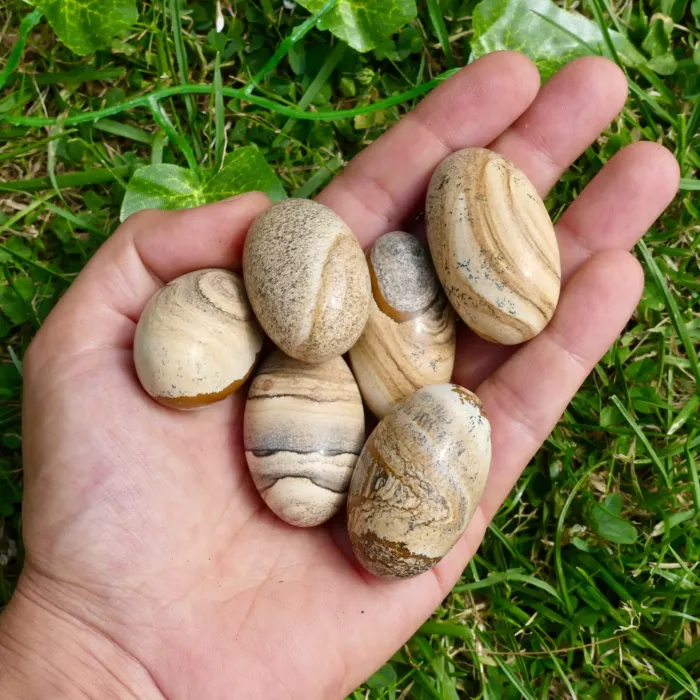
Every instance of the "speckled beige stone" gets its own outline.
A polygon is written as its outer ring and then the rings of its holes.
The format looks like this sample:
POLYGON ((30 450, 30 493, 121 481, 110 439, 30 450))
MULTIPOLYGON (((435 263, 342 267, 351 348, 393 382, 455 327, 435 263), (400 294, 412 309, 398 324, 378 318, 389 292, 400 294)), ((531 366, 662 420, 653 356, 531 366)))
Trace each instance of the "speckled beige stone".
POLYGON ((474 394, 454 384, 441 384, 420 389, 379 423, 364 447, 352 478, 348 500, 348 529, 353 550, 360 563, 371 573, 382 578, 399 579, 412 577, 428 570, 440 561, 458 541, 471 519, 484 491, 491 460, 490 426, 480 402, 474 394))
POLYGON ((158 401, 169 406, 182 409, 198 408, 222 400, 241 386, 251 373, 262 346, 263 334, 248 303, 242 280, 232 272, 218 269, 207 269, 185 274, 158 290, 148 303, 139 320, 134 338, 134 358, 137 374, 145 390, 158 401))
POLYGON ((319 362, 344 354, 357 341, 367 321, 371 291, 367 265, 359 243, 344 221, 330 209, 313 201, 301 199, 289 199, 272 206, 258 217, 246 238, 243 259, 244 278, 251 304, 262 327, 279 348, 291 357, 307 362, 319 362))
POLYGON ((244 442, 247 460, 252 477, 265 502, 280 518, 293 525, 304 527, 319 525, 335 515, 345 503, 350 479, 365 438, 364 412, 359 391, 352 374, 341 356, 322 363, 307 364, 286 356, 277 350, 264 363, 251 385, 246 405, 244 421, 244 442))
POLYGON ((456 347, 455 316, 440 286, 427 250, 413 235, 397 231, 383 235, 372 246, 368 258, 373 295, 368 322, 362 335, 349 354, 351 365, 365 402, 372 412, 380 418, 385 416, 400 402, 421 387, 448 382, 452 375, 456 347))
POLYGON ((426 206, 426 216, 430 249, 437 273, 450 302, 464 322, 485 339, 507 345, 525 342, 540 333, 550 321, 558 302, 561 280, 560 257, 555 233, 548 213, 536 190, 521 170, 498 154, 483 148, 468 148, 453 154, 442 162, 431 179, 426 206))

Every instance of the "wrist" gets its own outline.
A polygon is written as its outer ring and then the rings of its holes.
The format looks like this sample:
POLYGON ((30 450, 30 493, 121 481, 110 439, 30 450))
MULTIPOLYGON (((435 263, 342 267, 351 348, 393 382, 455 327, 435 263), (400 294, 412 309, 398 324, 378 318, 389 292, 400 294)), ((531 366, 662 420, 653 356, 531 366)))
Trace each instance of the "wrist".
POLYGON ((87 623, 59 610, 23 579, 8 606, 0 618, 0 697, 4 700, 45 700, 50 697, 72 700, 165 700, 150 675, 134 657, 87 623))

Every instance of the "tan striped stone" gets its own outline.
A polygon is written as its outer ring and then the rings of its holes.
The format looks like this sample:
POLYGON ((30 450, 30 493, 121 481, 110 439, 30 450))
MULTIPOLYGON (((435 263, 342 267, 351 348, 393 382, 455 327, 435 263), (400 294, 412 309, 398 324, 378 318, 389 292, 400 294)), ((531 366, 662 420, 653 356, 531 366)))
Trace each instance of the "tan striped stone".
POLYGON ((431 179, 426 204, 426 214, 429 245, 436 271, 450 302, 464 322, 485 339, 507 345, 525 342, 540 333, 550 321, 558 302, 561 280, 560 257, 555 233, 548 213, 536 190, 521 170, 498 154, 483 148, 468 148, 452 154, 441 163, 431 179))
POLYGON ((346 353, 360 336, 367 320, 371 290, 367 265, 358 241, 345 222, 330 209, 313 201, 301 199, 289 199, 272 206, 259 216, 246 237, 243 258, 244 279, 252 307, 265 332, 287 355, 306 362, 320 362, 346 353))
POLYGON ((134 358, 137 374, 145 390, 161 404, 180 409, 194 409, 222 400, 239 388, 249 377, 262 347, 263 335, 246 297, 243 281, 231 271, 217 269, 206 269, 186 274, 172 281, 154 294, 139 319, 134 340, 134 358))
POLYGON ((269 508, 289 524, 304 527, 319 525, 337 513, 346 501, 348 485, 365 437, 364 411, 358 387, 349 368, 341 356, 322 363, 306 364, 275 351, 264 363, 251 384, 244 415, 244 443, 247 462, 255 484, 269 508))
POLYGON ((454 546, 468 525, 482 496, 490 466, 491 456, 490 426, 480 402, 474 394, 454 384, 441 384, 420 389, 381 421, 364 447, 352 478, 348 500, 348 528, 353 551, 362 565, 376 576, 395 579, 412 577, 430 569, 454 546))
POLYGON ((362 335, 349 354, 351 365, 366 404, 375 415, 382 418, 404 399, 421 387, 447 382, 451 379, 455 355, 455 315, 440 287, 428 251, 414 236, 398 231, 382 235, 375 243, 367 255, 373 292, 368 322, 362 335))

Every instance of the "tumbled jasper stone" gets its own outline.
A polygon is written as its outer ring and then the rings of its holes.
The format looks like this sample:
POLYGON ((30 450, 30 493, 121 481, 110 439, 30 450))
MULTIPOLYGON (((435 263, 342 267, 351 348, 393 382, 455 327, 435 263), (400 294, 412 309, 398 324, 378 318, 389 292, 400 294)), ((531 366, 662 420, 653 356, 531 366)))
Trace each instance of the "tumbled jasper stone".
POLYGON ((330 209, 313 201, 301 199, 289 199, 272 206, 258 217, 246 238, 243 257, 244 279, 252 307, 263 328, 277 346, 290 356, 306 362, 319 362, 346 353, 360 336, 367 320, 371 292, 369 274, 364 256, 358 241, 345 222, 330 209))
POLYGON ((222 400, 242 386, 252 372, 263 343, 263 334, 249 305, 241 278, 228 270, 206 269, 189 273, 175 279, 157 291, 146 305, 137 325, 134 341, 134 360, 138 377, 145 390, 160 403, 177 409, 195 409, 222 400))
POLYGON ((480 401, 472 392, 453 384, 441 384, 420 389, 380 422, 364 446, 353 475, 348 498, 348 527, 352 548, 359 562, 371 573, 382 578, 403 579, 425 572, 439 562, 456 543, 467 527, 483 494, 491 459, 490 426, 480 401))
POLYGON ((359 391, 352 374, 342 357, 337 357, 322 363, 306 364, 275 351, 264 363, 251 384, 244 415, 244 443, 247 462, 255 484, 269 508, 288 523, 302 527, 318 525, 335 515, 345 503, 348 485, 365 437, 364 411, 359 391))
POLYGON ((351 365, 366 404, 374 414, 381 418, 391 411, 398 403, 423 386, 448 382, 451 378, 455 355, 455 315, 440 287, 428 251, 414 236, 398 231, 386 234, 377 239, 367 255, 373 294, 368 321, 362 336, 349 353, 351 365))
POLYGON ((561 280, 560 257, 555 233, 548 213, 536 190, 521 170, 498 154, 483 148, 469 148, 457 152, 446 158, 433 174, 428 191, 426 213, 429 246, 438 276, 452 305, 464 322, 485 339, 507 345, 521 343, 539 334, 549 322, 557 306, 561 280))

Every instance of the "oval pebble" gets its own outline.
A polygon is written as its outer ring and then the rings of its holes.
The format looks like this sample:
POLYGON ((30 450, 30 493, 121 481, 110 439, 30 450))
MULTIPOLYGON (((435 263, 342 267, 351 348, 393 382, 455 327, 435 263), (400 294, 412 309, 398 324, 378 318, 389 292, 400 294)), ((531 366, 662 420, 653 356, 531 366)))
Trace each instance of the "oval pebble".
POLYGON ((244 279, 252 307, 263 328, 277 346, 291 357, 307 362, 320 362, 345 353, 357 341, 367 321, 371 292, 369 274, 364 256, 358 241, 345 222, 330 209, 313 201, 301 199, 290 199, 271 206, 257 218, 246 238, 243 257, 244 279))
POLYGON ((244 443, 247 462, 255 484, 269 508, 288 523, 302 527, 318 526, 337 513, 346 501, 348 485, 365 437, 364 411, 360 394, 352 373, 341 356, 318 364, 306 364, 275 351, 265 361, 251 384, 245 410, 244 425, 244 443))
POLYGON ((449 382, 454 364, 456 340, 455 315, 440 286, 427 249, 414 236, 396 230, 377 239, 367 255, 373 294, 368 322, 362 335, 348 355, 365 403, 376 416, 383 417, 405 398, 423 386, 449 382))
POLYGON ((437 564, 458 541, 471 519, 483 493, 491 461, 490 426, 478 397, 453 383, 421 388, 381 421, 371 435, 362 451, 352 478, 348 500, 348 528, 353 551, 363 567, 378 577, 393 579, 408 578, 423 573, 437 564))
POLYGON ((558 302, 561 282, 560 256, 553 226, 546 209, 536 190, 521 170, 498 154, 483 148, 469 148, 454 153, 442 162, 431 179, 426 204, 426 217, 429 246, 438 276, 453 307, 466 324, 486 340, 508 345, 527 341, 542 331, 550 321, 558 302))
POLYGON ((134 342, 134 361, 138 377, 145 390, 160 403, 178 409, 195 409, 222 400, 242 386, 251 374, 262 347, 263 334, 248 303, 242 279, 230 271, 218 269, 206 269, 186 274, 172 281, 157 291, 149 301, 138 322, 134 342))

